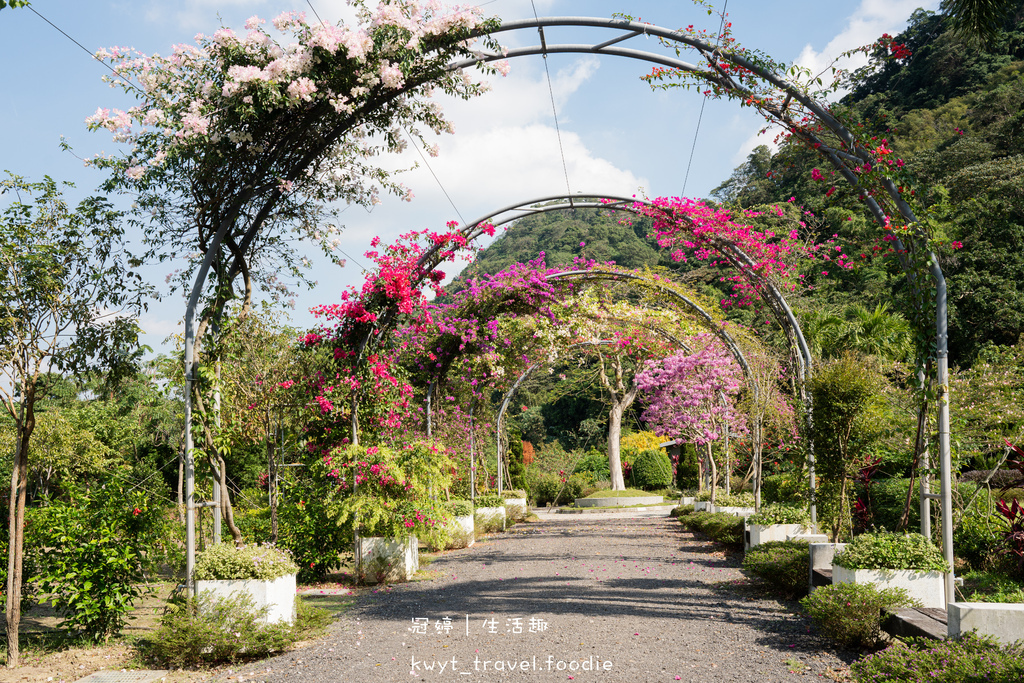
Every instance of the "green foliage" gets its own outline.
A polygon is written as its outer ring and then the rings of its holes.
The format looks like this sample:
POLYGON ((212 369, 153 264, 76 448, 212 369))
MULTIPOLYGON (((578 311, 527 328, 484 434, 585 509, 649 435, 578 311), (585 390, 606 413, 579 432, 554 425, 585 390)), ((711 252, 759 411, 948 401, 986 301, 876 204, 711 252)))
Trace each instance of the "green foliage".
POLYGON ((742 547, 744 542, 744 523, 743 518, 725 513, 710 513, 702 511, 679 517, 680 522, 685 528, 703 533, 713 540, 737 547, 742 547))
POLYGON ((527 496, 526 491, 522 489, 505 489, 502 493, 502 498, 506 499, 513 498, 519 499, 520 498, 526 498, 527 496))
POLYGON ((754 497, 752 492, 740 491, 735 491, 728 494, 721 492, 716 495, 716 505, 724 507, 754 507, 755 503, 754 497))
POLYGON ((838 583, 818 588, 800 602, 821 634, 842 646, 851 647, 874 647, 879 640, 882 610, 892 610, 914 604, 903 588, 878 589, 874 584, 855 584, 838 583))
POLYGON ((851 533, 852 527, 850 491, 852 478, 880 433, 883 419, 881 397, 884 380, 861 360, 849 353, 825 364, 815 372, 810 382, 813 404, 814 439, 818 474, 820 478, 817 498, 819 515, 834 541, 851 533))
POLYGON ((919 534, 902 534, 886 532, 860 534, 848 543, 834 558, 834 564, 853 570, 862 569, 883 569, 929 571, 947 572, 948 568, 940 550, 923 536, 919 534))
MULTIPOLYGON (((326 475, 325 466, 319 460, 310 464, 306 476, 298 477, 290 473, 282 479, 280 487, 282 504, 278 509, 278 545, 288 550, 299 567, 298 582, 307 583, 322 579, 331 567, 336 566, 341 552, 352 547, 353 537, 349 530, 337 525, 324 501, 335 485, 326 475)), ((268 536, 253 536, 254 541, 269 541, 269 514, 262 524, 257 525, 268 536)))
POLYGON ((760 525, 785 524, 809 524, 811 520, 807 506, 775 503, 762 506, 758 513, 748 518, 748 523, 760 525))
POLYGON ((329 617, 325 610, 301 604, 303 599, 297 597, 297 618, 295 624, 265 624, 261 622, 266 610, 257 610, 248 594, 238 593, 227 599, 214 599, 211 592, 205 591, 198 598, 171 602, 153 635, 139 642, 139 649, 146 656, 152 657, 165 666, 176 667, 196 667, 202 665, 258 659, 283 650, 313 630, 322 629, 329 617))
POLYGON ((62 627, 97 642, 119 633, 126 625, 135 602, 143 593, 144 568, 160 558, 165 509, 157 505, 143 492, 114 480, 90 489, 69 488, 67 501, 52 501, 41 510, 33 533, 40 549, 38 556, 40 590, 49 594, 53 605, 64 618, 62 627))
POLYGON ((523 463, 523 441, 519 431, 518 427, 514 427, 509 430, 509 451, 507 454, 508 472, 508 476, 513 488, 526 488, 526 480, 525 467, 523 463))
POLYGON ((698 488, 699 469, 698 460, 695 448, 693 444, 682 444, 680 447, 680 455, 678 464, 676 466, 676 485, 681 489, 698 488))
POLYGON ((664 451, 660 450, 645 450, 640 452, 632 464, 631 477, 634 485, 645 490, 659 489, 671 485, 673 481, 673 470, 672 465, 664 451))
POLYGON ((964 581, 964 593, 968 602, 1024 603, 1024 582, 1015 580, 1001 572, 987 571, 972 571, 963 575, 964 581))
POLYGON ((752 548, 744 555, 743 568, 753 572, 769 582, 789 599, 806 594, 808 589, 808 569, 810 562, 809 544, 801 541, 768 541, 752 548))
POLYGON ((505 503, 504 497, 495 493, 493 494, 478 495, 475 500, 475 508, 497 508, 504 507, 505 503))
POLYGON ((577 498, 583 496, 586 482, 581 475, 574 474, 564 480, 556 474, 548 473, 540 473, 536 478, 533 488, 537 506, 545 506, 549 504, 558 505, 571 504, 577 498))
POLYGON ((851 673, 856 683, 867 683, 877 681, 899 681, 905 683, 1016 683, 1024 679, 1024 642, 1002 646, 991 640, 969 633, 956 640, 913 640, 908 645, 898 641, 881 652, 866 657, 852 664, 851 673))
POLYGON ((793 503, 802 500, 806 495, 807 484, 796 475, 788 474, 776 474, 763 477, 762 482, 762 500, 767 503, 793 503))
POLYGON ((592 480, 606 480, 610 478, 610 474, 609 463, 607 454, 594 448, 590 448, 583 456, 576 465, 572 474, 577 474, 590 473, 592 480))
POLYGON ((298 567, 287 552, 270 545, 248 545, 240 548, 228 543, 213 545, 197 557, 194 574, 195 580, 244 580, 248 579, 270 581, 286 575, 298 573, 298 567))
POLYGON ((472 502, 467 500, 451 500, 447 504, 452 516, 457 517, 468 516, 473 514, 474 510, 472 502))

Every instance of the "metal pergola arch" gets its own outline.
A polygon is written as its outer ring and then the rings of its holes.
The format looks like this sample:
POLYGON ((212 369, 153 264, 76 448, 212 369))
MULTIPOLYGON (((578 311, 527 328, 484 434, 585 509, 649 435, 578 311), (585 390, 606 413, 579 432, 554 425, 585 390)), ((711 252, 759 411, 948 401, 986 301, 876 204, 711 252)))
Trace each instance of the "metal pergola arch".
MULTIPOLYGON (((800 87, 785 80, 767 68, 719 46, 696 39, 682 32, 624 18, 610 19, 587 17, 546 17, 506 22, 488 34, 537 29, 541 45, 508 49, 504 54, 479 52, 476 59, 457 62, 452 68, 468 66, 477 61, 488 62, 512 57, 561 53, 592 54, 626 57, 692 73, 736 96, 755 96, 715 62, 724 61, 749 71, 787 95, 782 105, 752 97, 747 100, 768 118, 783 126, 815 149, 855 189, 879 225, 887 226, 889 219, 880 201, 888 201, 907 224, 918 226, 911 235, 911 246, 924 252, 929 275, 934 282, 937 427, 940 467, 940 494, 929 492, 926 476, 921 478, 922 532, 930 537, 929 504, 932 499, 940 501, 943 555, 948 567, 945 578, 946 602, 954 600, 952 516, 947 307, 946 281, 938 259, 932 250, 912 208, 903 198, 901 188, 889 177, 883 177, 880 182, 882 192, 875 194, 861 183, 854 168, 873 161, 870 151, 859 144, 851 131, 800 87), (619 43, 640 36, 650 36, 695 50, 708 60, 709 68, 703 68, 670 56, 615 46, 619 43), (618 35, 596 44, 548 44, 543 29, 556 27, 590 27, 617 31, 618 35), (786 109, 794 99, 839 139, 841 148, 830 145, 813 130, 800 126, 786 109)), ((914 270, 906 254, 910 252, 902 239, 894 234, 896 251, 911 290, 917 298, 915 305, 921 307, 933 289, 922 279, 923 273, 914 270)), ((921 370, 918 380, 923 388, 926 380, 921 370)))
MULTIPOLYGON (((567 271, 548 276, 548 280, 621 279, 640 282, 642 286, 650 286, 670 295, 703 320, 707 329, 724 343, 740 366, 756 401, 760 394, 760 387, 737 343, 725 329, 717 324, 702 306, 674 290, 658 286, 656 282, 631 273, 619 273, 608 271, 567 271)), ((501 423, 511 399, 522 384, 537 368, 550 364, 550 359, 533 363, 524 370, 505 394, 496 417, 495 430, 498 469, 499 495, 502 490, 502 468, 501 423)), ((755 509, 760 510, 761 423, 759 417, 753 420, 752 440, 754 444, 755 472, 755 509)), ((691 349, 689 345, 659 327, 654 331, 689 353, 691 349)), ((610 344, 608 340, 578 342, 570 346, 568 350, 610 344)))
MULTIPOLYGON (((538 29, 541 41, 539 46, 511 49, 503 54, 479 52, 475 59, 455 62, 448 68, 457 69, 504 58, 555 53, 580 53, 627 57, 693 73, 729 92, 742 95, 750 92, 716 64, 716 60, 725 61, 751 71, 788 95, 784 105, 755 104, 759 109, 813 145, 847 181, 857 189, 878 223, 885 224, 888 217, 879 202, 859 181, 850 165, 870 161, 869 151, 858 145, 853 134, 821 105, 813 100, 797 86, 784 80, 766 68, 712 44, 695 39, 681 32, 631 20, 581 17, 547 17, 537 19, 506 22, 486 35, 526 29, 538 29), (615 46, 637 36, 651 36, 693 49, 708 59, 710 67, 705 69, 670 56, 615 46), (548 45, 543 29, 559 26, 590 27, 617 30, 619 35, 599 43, 587 45, 548 45), (805 107, 839 138, 846 149, 839 149, 828 145, 810 130, 798 130, 785 109, 793 99, 805 107)), ((935 284, 936 365, 938 394, 938 429, 941 475, 941 495, 922 491, 922 513, 929 498, 941 499, 943 553, 949 569, 946 575, 946 600, 953 599, 953 573, 949 411, 948 346, 945 278, 934 254, 929 250, 928 272, 935 284)), ((195 310, 212 261, 230 225, 225 220, 209 244, 189 298, 185 319, 186 425, 190 414, 190 388, 194 378, 195 310)), ((917 218, 893 181, 887 177, 881 182, 885 194, 908 224, 917 224, 917 218)), ((191 445, 191 430, 186 427, 186 494, 190 520, 194 508, 194 464, 191 445)), ((926 286, 918 278, 904 255, 901 261, 913 291, 922 297, 926 286)), ((189 587, 194 559, 194 525, 188 524, 186 555, 189 587)), ((439 246, 423 255, 421 261, 424 265, 437 257, 439 246)), ((414 83, 395 92, 390 98, 398 97, 424 83, 414 83)), ((464 234, 470 240, 480 235, 480 225, 475 225, 478 231, 474 235, 467 225, 464 234)), ((907 252, 903 242, 899 238, 895 242, 897 250, 907 252)))

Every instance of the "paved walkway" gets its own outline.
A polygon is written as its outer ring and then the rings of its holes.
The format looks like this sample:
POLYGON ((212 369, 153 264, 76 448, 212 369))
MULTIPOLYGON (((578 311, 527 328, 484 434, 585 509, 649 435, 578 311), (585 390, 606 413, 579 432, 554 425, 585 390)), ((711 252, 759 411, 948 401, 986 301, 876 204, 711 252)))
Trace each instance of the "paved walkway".
POLYGON ((844 666, 810 631, 807 621, 795 613, 795 605, 764 598, 738 570, 738 558, 726 556, 710 543, 696 539, 661 509, 629 514, 603 513, 582 515, 542 514, 542 522, 520 526, 463 550, 447 553, 425 568, 434 577, 369 594, 332 628, 330 635, 310 647, 239 669, 229 680, 298 681, 397 681, 401 682, 582 681, 628 682, 649 681, 752 682, 791 681, 844 666))

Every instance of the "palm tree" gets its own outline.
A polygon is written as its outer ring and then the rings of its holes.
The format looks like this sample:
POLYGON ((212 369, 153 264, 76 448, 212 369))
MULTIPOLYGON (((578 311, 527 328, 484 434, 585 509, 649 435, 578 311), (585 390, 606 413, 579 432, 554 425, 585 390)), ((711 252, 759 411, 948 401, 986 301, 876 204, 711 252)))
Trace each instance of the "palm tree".
POLYGON ((960 38, 971 41, 989 42, 996 34, 1009 13, 1019 5, 1018 0, 942 0, 941 9, 951 19, 954 33, 960 38))

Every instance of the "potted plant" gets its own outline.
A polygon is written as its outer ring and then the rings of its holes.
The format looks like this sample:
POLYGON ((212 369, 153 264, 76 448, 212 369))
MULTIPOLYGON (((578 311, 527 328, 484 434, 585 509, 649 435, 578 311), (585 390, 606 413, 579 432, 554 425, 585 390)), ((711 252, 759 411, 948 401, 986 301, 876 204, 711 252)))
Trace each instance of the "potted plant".
POLYGON ((904 588, 912 599, 919 600, 923 607, 946 609, 944 575, 948 568, 938 548, 920 534, 902 534, 885 532, 863 534, 856 537, 833 557, 832 583, 873 583, 881 588, 892 587, 904 588))
POLYGON ((745 533, 745 549, 747 550, 769 541, 785 541, 794 536, 806 534, 810 528, 810 519, 809 512, 805 507, 774 503, 762 506, 761 511, 748 518, 745 533))
POLYGON ((721 494, 716 497, 715 505, 712 511, 741 516, 749 516, 754 514, 755 510, 755 503, 752 492, 734 492, 729 494, 721 494))
POLYGON ((703 511, 708 512, 712 512, 711 499, 711 493, 710 489, 705 489, 697 493, 695 497, 694 508, 697 513, 703 511))
POLYGON ((496 494, 485 494, 475 498, 475 519, 477 528, 485 530, 504 530, 506 515, 505 502, 504 498, 496 494))
POLYGON ((219 599, 229 598, 236 593, 243 593, 249 596, 259 610, 266 610, 262 618, 263 623, 293 622, 295 613, 296 575, 299 568, 286 551, 271 545, 251 545, 239 547, 224 543, 215 545, 201 553, 197 559, 193 575, 198 593, 210 592, 212 598, 219 599))
POLYGON ((451 547, 469 547, 475 543, 475 523, 474 508, 472 502, 465 500, 452 500, 447 504, 452 516, 451 526, 452 538, 451 547))
POLYGON ((504 504, 508 516, 521 519, 525 517, 528 511, 527 502, 527 495, 525 491, 520 489, 509 489, 503 491, 504 504))

